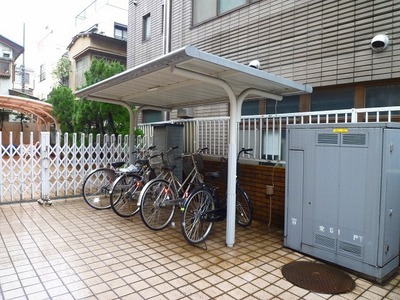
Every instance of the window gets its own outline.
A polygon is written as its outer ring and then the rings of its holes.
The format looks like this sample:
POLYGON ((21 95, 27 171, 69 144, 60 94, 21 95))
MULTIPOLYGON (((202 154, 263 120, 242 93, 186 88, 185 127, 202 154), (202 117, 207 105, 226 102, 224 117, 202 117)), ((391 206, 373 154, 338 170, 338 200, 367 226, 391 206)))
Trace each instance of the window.
POLYGON ((243 102, 242 107, 242 114, 243 116, 248 115, 258 115, 260 114, 259 109, 259 101, 257 100, 247 100, 243 102))
POLYGON ((217 2, 219 3, 218 12, 221 14, 231 10, 235 8, 246 4, 246 0, 235 0, 225 1, 221 0, 217 2))
POLYGON ((142 113, 143 123, 149 123, 162 121, 162 113, 161 111, 149 110, 143 110, 142 113))
POLYGON ((193 0, 193 24, 196 24, 206 20, 217 16, 217 0, 193 0))
POLYGON ((193 0, 193 24, 197 24, 210 19, 214 18, 232 10, 247 4, 253 3, 260 0, 193 0))
POLYGON ((45 80, 46 78, 46 69, 45 64, 42 64, 40 67, 40 82, 45 80))
POLYGON ((83 86, 85 83, 85 78, 84 74, 87 70, 89 67, 89 57, 87 56, 81 59, 76 61, 76 80, 75 87, 77 88, 83 86))
POLYGON ((127 40, 127 26, 121 24, 117 24, 117 22, 114 26, 114 37, 121 40, 127 40))
POLYGON ((332 110, 345 109, 354 108, 354 88, 342 88, 335 90, 316 91, 311 94, 311 111, 317 111, 332 110))
POLYGON ((391 84, 393 85, 375 86, 366 88, 366 107, 375 107, 396 106, 400 106, 400 84, 391 84))
POLYGON ((275 114, 288 113, 299 112, 300 108, 300 96, 296 95, 294 96, 284 96, 282 100, 280 101, 267 100, 266 114, 275 114))
POLYGON ((2 56, 4 57, 2 58, 11 59, 11 52, 6 50, 3 50, 2 56))
POLYGON ((143 41, 150 39, 151 33, 151 22, 150 13, 146 14, 148 15, 143 16, 143 38, 142 36, 143 41))
POLYGON ((10 75, 10 61, 4 61, 0 60, 0 76, 5 76, 9 77, 10 75))
POLYGON ((275 101, 270 99, 266 100, 247 100, 243 102, 242 109, 242 115, 252 115, 273 114, 290 113, 295 112, 299 112, 300 108, 300 98, 299 94, 294 96, 284 96, 281 101, 275 101))

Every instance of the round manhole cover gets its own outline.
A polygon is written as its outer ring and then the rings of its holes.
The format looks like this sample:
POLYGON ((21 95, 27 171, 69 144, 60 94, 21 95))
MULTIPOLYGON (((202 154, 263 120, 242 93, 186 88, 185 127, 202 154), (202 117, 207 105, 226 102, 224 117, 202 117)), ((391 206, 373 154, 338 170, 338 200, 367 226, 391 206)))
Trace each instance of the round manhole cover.
POLYGON ((283 266, 282 271, 283 276, 290 282, 295 285, 313 292, 327 294, 338 294, 350 292, 355 288, 355 281, 346 273, 331 266, 320 263, 304 261, 295 261, 283 266))

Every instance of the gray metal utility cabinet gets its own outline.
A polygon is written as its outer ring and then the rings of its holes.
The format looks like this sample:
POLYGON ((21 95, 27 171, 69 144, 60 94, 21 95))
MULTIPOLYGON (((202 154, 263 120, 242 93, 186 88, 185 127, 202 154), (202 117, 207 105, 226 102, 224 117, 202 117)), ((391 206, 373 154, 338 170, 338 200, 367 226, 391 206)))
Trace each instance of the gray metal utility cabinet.
POLYGON ((287 131, 288 149, 286 176, 285 222, 284 245, 298 251, 344 267, 355 272, 368 279, 382 283, 392 276, 396 271, 399 263, 400 219, 400 123, 358 123, 356 124, 341 124, 289 125, 287 131))
MULTIPOLYGON (((169 148, 177 146, 179 147, 171 153, 170 158, 177 158, 182 154, 184 146, 184 126, 181 124, 164 124, 160 125, 154 125, 153 143, 156 147, 156 149, 167 151, 169 148)), ((183 171, 182 160, 170 161, 176 166, 173 171, 174 175, 182 182, 182 173, 183 171)))

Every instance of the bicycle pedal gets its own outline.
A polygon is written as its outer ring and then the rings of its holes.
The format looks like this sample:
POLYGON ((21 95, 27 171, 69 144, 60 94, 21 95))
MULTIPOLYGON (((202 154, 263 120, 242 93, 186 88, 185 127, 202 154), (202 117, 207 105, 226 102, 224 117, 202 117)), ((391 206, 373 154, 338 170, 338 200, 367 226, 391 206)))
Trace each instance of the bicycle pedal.
POLYGON ((215 222, 222 221, 224 220, 226 216, 225 215, 217 214, 208 214, 203 217, 203 220, 210 222, 215 222))

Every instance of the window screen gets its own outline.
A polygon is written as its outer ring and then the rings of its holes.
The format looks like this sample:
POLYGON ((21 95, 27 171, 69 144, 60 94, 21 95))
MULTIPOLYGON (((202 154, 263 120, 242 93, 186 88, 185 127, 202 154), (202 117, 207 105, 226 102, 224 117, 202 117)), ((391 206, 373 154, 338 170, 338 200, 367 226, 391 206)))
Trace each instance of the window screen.
POLYGON ((379 86, 369 87, 366 88, 366 107, 373 107, 396 106, 400 106, 400 84, 394 84, 392 85, 379 86))
POLYGON ((354 88, 341 88, 341 89, 325 91, 316 91, 311 94, 311 111, 317 111, 332 110, 345 109, 354 108, 354 88))

